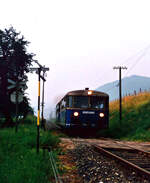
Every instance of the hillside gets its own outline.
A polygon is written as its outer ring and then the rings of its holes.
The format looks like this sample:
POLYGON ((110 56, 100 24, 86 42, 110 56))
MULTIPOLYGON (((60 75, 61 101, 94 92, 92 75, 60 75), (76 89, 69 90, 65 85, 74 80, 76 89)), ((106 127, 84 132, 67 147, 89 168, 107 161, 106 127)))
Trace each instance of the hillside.
POLYGON ((119 105, 118 100, 116 101, 110 102, 110 122, 109 129, 104 132, 104 134, 108 137, 118 138, 130 140, 150 141, 150 92, 144 92, 134 96, 123 97, 122 114, 122 120, 120 123, 119 118, 119 105))
MULTIPOLYGON (((129 95, 129 94, 133 94, 135 90, 138 93, 140 90, 141 87, 142 91, 147 90, 147 91, 150 90, 150 78, 148 77, 134 75, 132 76, 123 78, 122 81, 122 96, 129 95)), ((118 99, 119 94, 119 90, 118 85, 119 81, 118 80, 113 82, 112 82, 99 87, 95 90, 100 91, 102 91, 108 93, 110 97, 110 101, 117 99, 118 99)))

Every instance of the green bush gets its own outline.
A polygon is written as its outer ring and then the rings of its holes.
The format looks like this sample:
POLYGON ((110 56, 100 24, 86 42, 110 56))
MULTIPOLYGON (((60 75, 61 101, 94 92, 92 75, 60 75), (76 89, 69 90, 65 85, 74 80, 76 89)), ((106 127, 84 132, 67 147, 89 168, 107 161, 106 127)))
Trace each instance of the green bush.
POLYGON ((53 147, 56 147, 57 145, 60 141, 59 137, 53 135, 49 132, 41 132, 40 135, 41 139, 40 142, 42 146, 48 146, 49 145, 53 147))
MULTIPOLYGON (((30 115, 28 115, 24 120, 23 118, 23 123, 26 124, 36 124, 37 120, 36 116, 30 115)), ((22 121, 22 120, 21 119, 21 121, 22 121)))

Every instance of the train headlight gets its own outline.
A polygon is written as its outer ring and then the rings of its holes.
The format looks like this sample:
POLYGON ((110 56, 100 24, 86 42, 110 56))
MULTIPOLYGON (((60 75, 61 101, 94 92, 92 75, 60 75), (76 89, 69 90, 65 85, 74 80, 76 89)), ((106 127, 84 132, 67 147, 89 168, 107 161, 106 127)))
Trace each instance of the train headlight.
POLYGON ((104 117, 104 113, 100 113, 99 115, 100 117, 104 117))
POLYGON ((88 95, 92 95, 92 91, 88 91, 88 95))
POLYGON ((79 113, 78 112, 74 112, 74 116, 77 116, 75 117, 79 116, 79 113))

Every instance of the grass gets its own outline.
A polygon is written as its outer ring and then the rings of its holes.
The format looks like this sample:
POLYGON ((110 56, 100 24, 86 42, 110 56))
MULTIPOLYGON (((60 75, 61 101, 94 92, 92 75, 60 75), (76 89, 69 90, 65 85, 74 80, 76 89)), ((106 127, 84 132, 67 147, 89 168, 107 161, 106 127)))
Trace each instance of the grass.
MULTIPOLYGON (((16 134, 14 128, 1 129, 0 132, 0 182, 3 183, 42 183, 40 182, 45 183, 50 182, 50 179, 53 175, 52 170, 50 165, 48 153, 44 156, 43 157, 43 152, 41 149, 38 155, 36 152, 36 141, 37 131, 35 123, 31 125, 29 119, 30 118, 30 120, 34 121, 31 116, 29 117, 28 118, 27 123, 24 122, 24 124, 19 126, 18 132, 16 134)), ((53 153, 56 159, 57 155, 57 150, 55 150, 59 142, 59 138, 57 136, 53 136, 51 133, 40 130, 40 145, 49 145, 53 149, 53 153)))
POLYGON ((102 134, 107 137, 117 138, 121 139, 132 140, 146 141, 150 141, 150 93, 146 92, 145 93, 141 93, 135 96, 131 96, 125 97, 123 98, 122 107, 122 120, 120 123, 119 118, 119 101, 115 101, 110 103, 110 122, 109 129, 101 132, 100 131, 101 136, 102 134))

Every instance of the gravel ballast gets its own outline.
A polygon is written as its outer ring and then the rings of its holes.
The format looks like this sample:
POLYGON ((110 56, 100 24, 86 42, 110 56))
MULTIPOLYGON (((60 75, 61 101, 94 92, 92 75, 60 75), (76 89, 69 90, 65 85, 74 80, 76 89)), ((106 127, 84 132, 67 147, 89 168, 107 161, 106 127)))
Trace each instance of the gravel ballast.
POLYGON ((150 180, 141 177, 137 175, 138 174, 131 170, 128 170, 124 167, 120 165, 116 162, 106 157, 101 154, 96 153, 89 145, 85 144, 78 144, 75 149, 71 150, 70 149, 71 156, 72 154, 73 159, 76 163, 79 175, 82 177, 85 183, 150 183, 150 180))

